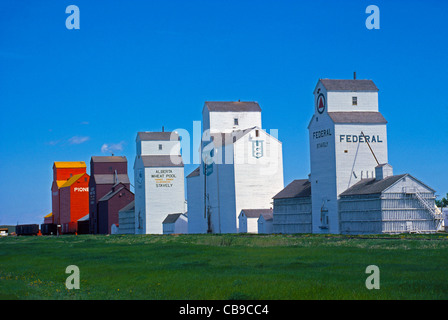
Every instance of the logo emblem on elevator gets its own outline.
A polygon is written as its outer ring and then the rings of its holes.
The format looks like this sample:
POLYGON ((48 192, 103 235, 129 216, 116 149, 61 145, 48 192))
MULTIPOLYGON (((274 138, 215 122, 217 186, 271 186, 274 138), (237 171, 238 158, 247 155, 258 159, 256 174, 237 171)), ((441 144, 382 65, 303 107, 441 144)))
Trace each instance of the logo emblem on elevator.
POLYGON ((317 101, 317 111, 321 114, 325 111, 326 105, 326 103, 324 95, 322 93, 318 96, 317 101))
POLYGON ((252 142, 252 153, 253 157, 258 158, 256 159, 263 157, 264 152, 263 147, 263 141, 259 140, 255 140, 253 141, 252 142))

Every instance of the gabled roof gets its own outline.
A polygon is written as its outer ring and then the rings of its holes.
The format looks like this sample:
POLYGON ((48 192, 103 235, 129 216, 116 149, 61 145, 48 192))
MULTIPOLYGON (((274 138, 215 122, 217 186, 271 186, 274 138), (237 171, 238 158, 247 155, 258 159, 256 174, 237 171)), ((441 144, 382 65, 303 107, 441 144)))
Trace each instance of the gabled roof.
POLYGON ((56 183, 58 187, 59 190, 67 181, 68 180, 66 180, 57 180, 56 183))
POLYGON ((89 214, 88 214, 83 217, 77 220, 78 222, 81 221, 88 221, 89 219, 89 214))
POLYGON ((127 160, 126 156, 92 156, 91 159, 92 162, 99 163, 110 163, 123 162, 127 162, 127 160))
POLYGON ((199 176, 200 176, 200 166, 197 167, 197 168, 190 173, 187 177, 188 178, 199 176))
POLYGON ((181 213, 178 213, 174 214, 168 214, 167 216, 162 223, 163 224, 175 223, 178 219, 179 217, 183 215, 185 216, 185 215, 181 213))
POLYGON ((52 212, 47 215, 43 217, 45 218, 49 218, 53 216, 53 213, 52 212))
POLYGON ((245 216, 249 218, 259 218, 261 214, 262 215, 267 215, 272 214, 272 209, 242 209, 240 214, 240 216, 243 212, 245 216))
POLYGON ((339 195, 342 196, 362 195, 373 194, 379 194, 394 184, 402 178, 408 174, 402 174, 400 175, 396 175, 387 177, 381 180, 376 180, 375 178, 363 179, 339 195))
POLYGON ((126 190, 130 193, 133 194, 126 186, 121 183, 120 183, 116 185, 110 191, 97 201, 107 201, 111 199, 118 194, 123 191, 127 191, 126 190))
POLYGON ((382 123, 386 124, 387 122, 386 120, 380 112, 353 111, 351 112, 328 112, 328 114, 334 123, 376 123, 374 124, 382 123))
POLYGON ((88 176, 87 173, 82 173, 73 176, 64 183, 60 188, 63 188, 68 187, 72 185, 77 181, 83 176, 86 175, 88 176))
POLYGON ((179 136, 177 132, 138 132, 138 138, 143 141, 177 141, 179 140, 179 136))
POLYGON ((237 102, 231 101, 206 101, 204 107, 213 112, 261 112, 261 108, 257 102, 251 101, 235 101, 237 102))
POLYGON ((143 155, 145 156, 141 156, 141 158, 145 167, 182 167, 184 166, 181 155, 143 155))
POLYGON ((118 182, 129 184, 130 182, 129 178, 127 174, 117 174, 117 175, 110 173, 112 174, 94 174, 93 177, 95 184, 115 184, 115 177, 117 178, 118 182))
POLYGON ((370 91, 377 92, 379 91, 377 87, 372 80, 356 80, 326 79, 320 79, 320 81, 323 85, 327 91, 346 91, 350 92, 363 91, 370 91))
POLYGON ((59 168, 86 168, 86 166, 85 162, 81 161, 79 162, 54 162, 54 167, 59 168))
POLYGON ((273 197, 273 199, 297 198, 311 197, 311 184, 309 180, 307 179, 301 179, 299 180, 295 180, 290 183, 286 187, 273 197))
POLYGON ((135 209, 135 200, 134 200, 128 204, 124 207, 119 210, 119 212, 132 211, 136 210, 135 209))

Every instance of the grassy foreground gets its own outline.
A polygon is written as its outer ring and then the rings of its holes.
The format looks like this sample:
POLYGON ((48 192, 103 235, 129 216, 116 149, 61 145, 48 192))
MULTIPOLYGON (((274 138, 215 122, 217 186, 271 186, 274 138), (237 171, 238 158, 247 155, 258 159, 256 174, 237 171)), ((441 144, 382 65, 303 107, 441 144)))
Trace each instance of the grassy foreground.
POLYGON ((204 235, 138 236, 134 235, 96 236, 92 235, 49 237, 6 237, 0 239, 0 299, 209 299, 213 300, 232 299, 393 299, 448 299, 448 234, 433 235, 375 236, 366 239, 361 237, 308 235, 204 235), (368 276, 365 272, 368 265, 377 265, 380 270, 380 290, 368 290, 364 284, 368 276), (66 279, 69 275, 64 272, 69 265, 77 265, 80 270, 80 290, 68 290, 65 286, 66 279))

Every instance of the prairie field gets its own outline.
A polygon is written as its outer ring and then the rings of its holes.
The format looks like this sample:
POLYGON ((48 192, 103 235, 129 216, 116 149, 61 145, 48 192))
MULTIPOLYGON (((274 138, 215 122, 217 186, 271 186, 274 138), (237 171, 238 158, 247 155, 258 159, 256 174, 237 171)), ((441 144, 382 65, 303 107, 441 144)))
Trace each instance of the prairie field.
POLYGON ((325 235, 152 235, 71 235, 55 237, 0 237, 0 299, 63 300, 81 299, 88 300, 316 300, 448 300, 448 234, 441 233, 432 235, 361 236, 325 235), (66 279, 71 275, 65 271, 70 264, 79 267, 80 288, 69 290, 66 286, 66 279), (366 280, 369 276, 365 269, 371 264, 379 268, 379 289, 366 289, 366 280))

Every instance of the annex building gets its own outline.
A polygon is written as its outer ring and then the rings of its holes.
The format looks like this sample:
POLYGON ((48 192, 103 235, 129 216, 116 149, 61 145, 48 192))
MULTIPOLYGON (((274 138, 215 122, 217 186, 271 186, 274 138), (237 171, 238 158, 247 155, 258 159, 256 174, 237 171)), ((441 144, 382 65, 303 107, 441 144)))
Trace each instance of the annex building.
POLYGON ((310 173, 308 179, 294 181, 274 197, 274 232, 289 233, 343 233, 356 234, 379 233, 420 232, 435 232, 441 228, 442 216, 434 203, 435 191, 409 174, 394 175, 388 159, 387 136, 387 121, 379 110, 378 97, 378 88, 372 80, 345 80, 319 79, 314 91, 314 113, 309 123, 310 173))

